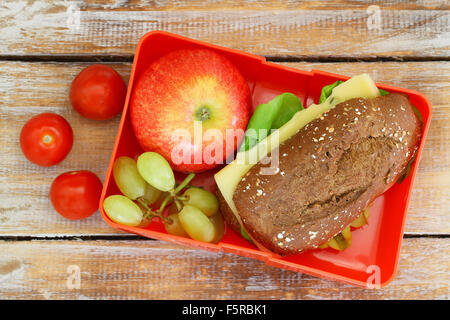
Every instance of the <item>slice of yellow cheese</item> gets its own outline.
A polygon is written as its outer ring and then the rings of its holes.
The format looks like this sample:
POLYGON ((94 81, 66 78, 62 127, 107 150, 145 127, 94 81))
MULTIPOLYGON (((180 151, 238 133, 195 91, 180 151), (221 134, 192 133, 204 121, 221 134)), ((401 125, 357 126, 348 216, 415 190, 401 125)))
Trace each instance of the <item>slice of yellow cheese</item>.
MULTIPOLYGON (((307 124, 331 109, 334 106, 340 103, 353 98, 373 98, 379 96, 379 91, 372 79, 366 74, 362 74, 353 77, 333 89, 331 94, 323 104, 312 104, 307 108, 296 113, 288 122, 248 151, 238 153, 236 159, 216 173, 214 177, 217 185, 225 200, 236 217, 241 226, 245 230, 233 200, 233 195, 239 182, 242 178, 258 161, 266 156, 275 148, 294 135, 307 124)), ((258 244, 254 241, 256 245, 262 249, 258 244)))

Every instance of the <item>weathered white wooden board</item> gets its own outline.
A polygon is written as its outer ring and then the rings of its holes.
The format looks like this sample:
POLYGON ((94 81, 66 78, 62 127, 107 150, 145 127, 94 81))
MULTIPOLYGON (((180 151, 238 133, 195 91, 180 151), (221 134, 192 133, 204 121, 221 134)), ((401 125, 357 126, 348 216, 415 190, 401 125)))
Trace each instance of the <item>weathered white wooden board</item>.
POLYGON ((450 46, 450 10, 446 1, 419 2, 416 6, 409 1, 378 1, 368 4, 364 1, 308 1, 304 2, 288 1, 231 1, 206 3, 200 0, 175 2, 166 0, 157 2, 133 1, 113 1, 103 5, 100 1, 66 1, 62 0, 42 1, 2 1, 0 8, 0 55, 93 55, 131 55, 140 37, 151 30, 163 30, 205 41, 258 54, 271 56, 326 57, 392 57, 448 57, 450 46))
MULTIPOLYGON (((289 0, 159 1, 87 0, 0 0, 0 240, 0 299, 323 299, 450 299, 450 243, 449 239, 450 187, 450 82, 450 6, 446 0, 417 1, 397 0, 375 0, 370 2, 357 0, 301 1, 289 0), (75 75, 90 63, 70 62, 79 60, 110 59, 130 61, 139 38, 147 32, 155 29, 164 30, 216 44, 278 59, 296 59, 334 61, 342 59, 395 60, 400 62, 311 63, 307 62, 285 63, 290 66, 307 70, 313 68, 349 75, 367 72, 377 81, 420 91, 433 103, 433 118, 411 198, 398 274, 391 284, 380 290, 366 290, 270 267, 261 262, 229 254, 200 251, 158 241, 130 241, 117 237, 106 240, 49 240, 58 237, 93 239, 98 236, 126 235, 107 226, 98 213, 83 221, 67 221, 54 212, 48 199, 49 184, 61 172, 78 169, 89 169, 104 178, 120 117, 104 122, 86 120, 73 111, 68 100, 69 85, 75 75), (45 111, 56 112, 67 118, 73 127, 75 138, 73 150, 61 164, 52 168, 42 168, 29 163, 19 149, 19 130, 30 117, 45 111), (81 270, 80 289, 68 289, 68 267, 81 270), (33 61, 46 59, 65 63, 1 61, 3 59, 33 61), (15 237, 48 238, 42 241, 15 241, 15 237)), ((131 67, 131 63, 111 63, 127 81, 131 67)))
POLYGON ((404 240, 397 277, 385 288, 368 290, 267 266, 262 262, 225 253, 214 253, 192 249, 157 241, 40 241, 0 242, 0 299, 425 299, 429 298, 440 299, 450 299, 450 278, 448 257, 450 253, 450 239, 421 238, 404 240), (76 271, 79 271, 80 279, 77 289, 76 271))

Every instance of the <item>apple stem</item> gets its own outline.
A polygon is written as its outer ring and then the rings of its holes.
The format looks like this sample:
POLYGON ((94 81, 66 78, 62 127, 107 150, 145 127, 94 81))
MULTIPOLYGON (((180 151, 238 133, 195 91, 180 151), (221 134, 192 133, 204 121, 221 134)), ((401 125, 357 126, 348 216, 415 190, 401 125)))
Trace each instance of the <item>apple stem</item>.
POLYGON ((197 120, 202 121, 202 122, 210 119, 211 117, 211 113, 210 109, 207 105, 203 105, 198 111, 196 111, 195 115, 197 119, 197 120))

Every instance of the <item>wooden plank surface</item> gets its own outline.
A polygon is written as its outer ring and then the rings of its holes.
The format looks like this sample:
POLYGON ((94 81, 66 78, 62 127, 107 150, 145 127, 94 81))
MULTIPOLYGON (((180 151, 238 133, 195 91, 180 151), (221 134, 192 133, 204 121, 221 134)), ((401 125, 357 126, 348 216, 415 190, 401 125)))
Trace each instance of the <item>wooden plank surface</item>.
POLYGON ((257 1, 229 0, 224 2, 184 1, 112 1, 107 3, 98 1, 66 1, 62 0, 42 1, 2 1, 0 7, 0 55, 7 56, 36 55, 132 55, 140 36, 152 30, 165 30, 197 39, 266 56, 327 57, 367 58, 374 57, 393 57, 402 58, 421 57, 436 58, 449 56, 450 40, 450 8, 447 1, 420 2, 417 6, 414 2, 404 0, 394 1, 375 1, 369 5, 364 1, 257 1))
MULTIPOLYGON (((61 217, 53 211, 48 196, 50 184, 57 175, 66 171, 81 169, 89 169, 104 179, 119 122, 119 116, 109 121, 90 121, 79 116, 72 108, 68 100, 68 90, 73 77, 83 68, 91 63, 56 63, 0 62, 0 144, 2 148, 0 155, 0 180, 2 187, 0 191, 0 235, 9 236, 97 235, 119 233, 104 223, 98 213, 83 221, 70 221, 61 217), (20 129, 29 118, 44 111, 56 112, 64 116, 72 125, 75 138, 73 149, 65 160, 59 165, 49 168, 43 168, 31 163, 24 158, 19 146, 20 129), (80 157, 80 153, 88 155, 80 157)), ((450 62, 390 62, 364 63, 286 63, 290 66, 304 70, 317 69, 351 75, 367 71, 377 81, 421 91, 428 97, 434 106, 434 113, 430 130, 416 179, 407 220, 406 232, 410 234, 442 234, 450 232, 448 217, 450 212, 450 201, 447 195, 450 188, 450 124, 450 84, 447 79, 450 72, 450 62)), ((128 63, 111 64, 127 80, 132 65, 128 63)))
POLYGON ((252 1, 236 0, 214 1, 192 0, 170 1, 32 0, 0 1, 0 173, 0 299, 131 299, 135 298, 190 299, 449 299, 450 214, 450 124, 450 6, 446 0, 419 1, 393 0, 338 0, 320 1, 270 0, 252 1), (84 221, 67 221, 54 212, 48 198, 50 182, 61 172, 78 169, 89 169, 104 179, 120 117, 104 122, 89 121, 75 113, 68 102, 69 86, 74 76, 83 68, 95 61, 109 61, 127 82, 136 43, 143 34, 154 29, 165 30, 212 43, 261 55, 295 68, 306 70, 315 69, 350 75, 366 72, 379 82, 416 90, 426 94, 433 106, 433 118, 414 186, 408 214, 398 274, 391 284, 380 290, 365 290, 267 266, 261 262, 225 253, 214 253, 182 247, 164 242, 131 237, 108 226, 97 213, 84 221), (75 137, 73 150, 62 163, 52 168, 42 168, 29 163, 22 155, 18 143, 21 126, 32 116, 45 111, 60 113, 72 124, 75 137), (80 290, 67 288, 68 267, 81 270, 80 290))
POLYGON ((363 289, 268 266, 262 262, 225 253, 214 253, 197 250, 157 241, 44 241, 0 242, 0 299, 221 299, 384 299, 388 298, 403 299, 448 299, 450 295, 449 287, 450 283, 449 262, 447 258, 450 253, 450 239, 404 239, 397 277, 389 285, 381 289, 363 289), (80 279, 78 289, 74 280, 79 270, 80 279))

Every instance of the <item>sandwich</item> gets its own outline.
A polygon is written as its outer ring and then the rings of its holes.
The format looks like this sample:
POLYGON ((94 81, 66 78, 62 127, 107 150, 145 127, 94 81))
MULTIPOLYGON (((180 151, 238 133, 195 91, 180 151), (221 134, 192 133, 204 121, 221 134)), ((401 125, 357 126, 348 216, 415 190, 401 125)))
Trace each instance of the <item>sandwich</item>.
POLYGON ((334 87, 324 102, 312 105, 294 114, 290 120, 273 133, 263 139, 250 149, 237 154, 236 159, 226 166, 215 175, 218 191, 220 210, 228 226, 236 232, 245 236, 263 251, 270 251, 280 255, 289 255, 321 247, 345 229, 380 195, 392 186, 402 175, 417 151, 421 135, 421 123, 407 95, 393 93, 383 95, 367 74, 354 77, 334 87), (272 160, 276 153, 277 159, 275 167, 272 160))

